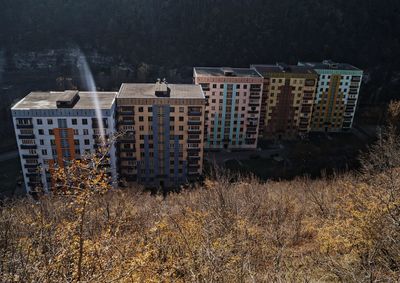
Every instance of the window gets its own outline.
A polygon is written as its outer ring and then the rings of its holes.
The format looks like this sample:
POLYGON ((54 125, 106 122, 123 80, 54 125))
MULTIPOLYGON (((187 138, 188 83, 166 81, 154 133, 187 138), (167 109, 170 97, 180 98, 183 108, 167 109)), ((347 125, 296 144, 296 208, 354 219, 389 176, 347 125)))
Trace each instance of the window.
POLYGON ((90 140, 89 139, 85 139, 84 142, 85 145, 90 145, 90 140))
POLYGON ((44 130, 43 129, 39 129, 38 131, 39 135, 44 135, 44 130))
POLYGON ((139 116, 139 121, 142 122, 144 121, 144 117, 143 116, 139 116))
POLYGON ((139 112, 143 112, 144 111, 143 107, 139 107, 138 110, 139 112))
POLYGON ((175 107, 170 107, 170 112, 175 112, 175 107))
POLYGON ((77 145, 81 144, 80 143, 79 140, 75 139, 77 140, 74 140, 74 144, 77 145))
POLYGON ((179 126, 179 131, 183 131, 184 129, 184 127, 183 126, 179 126))
POLYGON ((72 125, 77 125, 77 119, 72 119, 72 125))
POLYGON ((152 107, 148 107, 148 112, 152 112, 152 107))
POLYGON ((42 139, 40 139, 40 145, 44 145, 44 140, 42 139))
POLYGON ((179 117, 179 121, 182 122, 184 121, 184 117, 179 117))
POLYGON ((82 123, 83 125, 87 125, 88 123, 87 119, 82 119, 82 123))
POLYGON ((42 119, 37 119, 37 123, 38 125, 42 125, 43 124, 42 119))
POLYGON ((42 149, 42 155, 47 155, 47 150, 46 149, 42 149))
POLYGON ((84 135, 88 135, 89 133, 88 134, 88 129, 83 129, 83 133, 84 135))
POLYGON ((80 149, 75 149, 75 154, 80 155, 80 149))
POLYGON ((148 118, 149 123, 150 122, 152 121, 152 117, 150 115, 148 118))
POLYGON ((175 121, 175 117, 171 116, 170 119, 171 122, 175 121))
POLYGON ((142 131, 144 131, 144 126, 139 126, 139 130, 142 131))
POLYGON ((79 130, 78 129, 74 129, 74 135, 79 135, 79 130))
POLYGON ((53 129, 49 129, 49 131, 48 129, 49 135, 54 135, 54 133, 53 129))
POLYGON ((53 120, 51 119, 47 119, 47 123, 48 125, 52 125, 53 124, 53 120))
POLYGON ((185 107, 179 107, 179 111, 180 113, 184 113, 185 111, 185 107))
POLYGON ((55 145, 55 140, 50 140, 50 144, 53 145, 55 145))

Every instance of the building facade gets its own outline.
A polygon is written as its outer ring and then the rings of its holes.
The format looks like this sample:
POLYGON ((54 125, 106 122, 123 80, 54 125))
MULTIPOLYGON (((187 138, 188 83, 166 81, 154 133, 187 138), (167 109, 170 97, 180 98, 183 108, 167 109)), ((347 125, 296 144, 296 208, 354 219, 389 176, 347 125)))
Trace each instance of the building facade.
POLYGON ((179 185, 189 180, 196 180, 202 172, 204 140, 204 116, 205 100, 203 92, 200 86, 192 85, 169 85, 164 82, 158 82, 154 84, 123 84, 117 97, 118 127, 119 131, 125 133, 118 146, 120 178, 130 182, 136 182, 141 183, 148 187, 169 187, 179 185))
POLYGON ((262 76, 256 71, 252 69, 232 68, 214 68, 196 67, 194 70, 194 83, 201 86, 204 92, 206 98, 205 119, 205 148, 209 150, 230 149, 256 149, 258 140, 261 100, 263 80, 262 76))
POLYGON ((264 78, 260 124, 260 135, 267 139, 276 139, 302 137, 306 136, 309 132, 311 128, 311 123, 312 111, 315 95, 315 89, 318 77, 315 71, 309 67, 297 66, 292 66, 284 64, 277 64, 275 65, 253 65, 251 67, 258 71, 264 78))
MULTIPOLYGON (((96 93, 71 91, 63 92, 32 92, 20 101, 11 109, 24 179, 27 192, 33 192, 39 187, 46 191, 50 190, 52 181, 51 172, 54 166, 64 166, 69 160, 78 159, 85 153, 93 153, 101 143, 101 135, 105 138, 112 136, 116 129, 114 116, 115 110, 115 100, 117 93, 113 92, 100 92, 96 93), (98 121, 98 113, 101 113, 102 121, 98 121), (96 104, 99 108, 96 114, 96 104)), ((117 177, 115 147, 111 149, 108 167, 114 181, 117 177)))
POLYGON ((314 103, 314 108, 312 120, 312 131, 337 132, 348 131, 352 128, 358 100, 363 73, 363 71, 351 65, 342 63, 337 63, 326 60, 321 63, 315 63, 299 62, 298 65, 313 68, 318 75, 318 83, 316 89, 316 95, 314 103))

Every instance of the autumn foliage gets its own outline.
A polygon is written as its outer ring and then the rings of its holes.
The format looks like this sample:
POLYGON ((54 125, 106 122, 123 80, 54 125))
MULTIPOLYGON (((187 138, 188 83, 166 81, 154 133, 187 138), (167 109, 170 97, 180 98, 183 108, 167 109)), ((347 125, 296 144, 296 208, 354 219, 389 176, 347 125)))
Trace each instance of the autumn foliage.
MULTIPOLYGON (((66 176, 59 175, 59 192, 45 196, 38 201, 27 199, 17 200, 4 204, 0 211, 0 274, 2 282, 253 282, 397 282, 400 278, 400 148, 399 138, 389 124, 387 131, 370 151, 362 156, 363 170, 320 180, 299 179, 292 181, 271 182, 263 183, 254 178, 232 178, 227 174, 218 173, 197 188, 170 194, 165 198, 148 194, 140 188, 111 189, 105 173, 86 163, 73 163, 71 170, 81 170, 83 164, 87 170, 74 175, 73 183, 65 183, 66 176)), ((92 158, 92 164, 98 163, 92 158)))

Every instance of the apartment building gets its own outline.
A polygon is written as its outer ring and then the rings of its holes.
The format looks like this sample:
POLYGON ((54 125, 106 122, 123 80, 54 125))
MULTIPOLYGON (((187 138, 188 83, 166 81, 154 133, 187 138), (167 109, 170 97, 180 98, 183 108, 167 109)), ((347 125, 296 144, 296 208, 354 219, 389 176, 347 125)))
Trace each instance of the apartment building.
POLYGON ((312 112, 318 75, 312 68, 305 66, 296 66, 279 63, 275 65, 252 65, 251 67, 261 74, 264 80, 261 108, 260 129, 260 135, 267 139, 288 139, 298 137, 305 137, 311 129, 311 122, 312 112))
POLYGON ((200 86, 171 84, 159 81, 154 84, 122 84, 117 98, 118 130, 125 133, 118 146, 119 166, 120 178, 130 182, 137 182, 149 187, 169 187, 178 185, 198 178, 202 172, 204 140, 204 116, 205 100, 203 92, 200 86))
MULTIPOLYGON (((66 91, 64 92, 32 92, 20 101, 11 109, 24 179, 27 192, 34 192, 36 188, 41 187, 46 191, 50 190, 52 181, 51 172, 54 166, 64 166, 69 160, 78 159, 85 153, 93 153, 100 144, 102 133, 106 139, 114 134, 116 126, 114 117, 116 92, 90 92, 66 91), (102 115, 102 121, 98 120, 98 114, 102 115)), ((115 148, 111 147, 109 164, 106 164, 114 180, 117 178, 115 148)))
POLYGON ((201 86, 206 98, 205 119, 205 148, 210 150, 229 149, 256 149, 258 140, 260 113, 263 79, 261 75, 253 69, 247 68, 218 68, 196 67, 194 70, 194 83, 201 86))
POLYGON ((316 89, 316 95, 314 103, 314 108, 312 120, 312 130, 317 131, 334 132, 349 131, 352 127, 356 110, 363 73, 363 71, 351 65, 343 63, 336 63, 332 61, 326 60, 321 63, 298 62, 298 66, 305 66, 314 69, 318 76, 318 83, 316 89))

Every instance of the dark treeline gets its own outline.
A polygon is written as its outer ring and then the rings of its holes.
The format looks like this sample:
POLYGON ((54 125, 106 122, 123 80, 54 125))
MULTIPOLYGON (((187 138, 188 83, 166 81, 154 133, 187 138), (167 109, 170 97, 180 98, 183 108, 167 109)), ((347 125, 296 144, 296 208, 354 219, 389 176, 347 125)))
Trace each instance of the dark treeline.
POLYGON ((267 62, 282 61, 295 62, 299 59, 316 60, 327 58, 351 62, 365 68, 369 68, 382 65, 393 68, 399 64, 400 1, 396 0, 333 0, 329 1, 309 0, 283 0, 279 1, 265 0, 123 0, 1 0, 0 5, 0 44, 9 47, 28 50, 63 47, 69 44, 74 44, 86 49, 94 49, 107 53, 117 54, 134 62, 147 62, 160 65, 228 65, 245 66, 252 62, 267 62))

